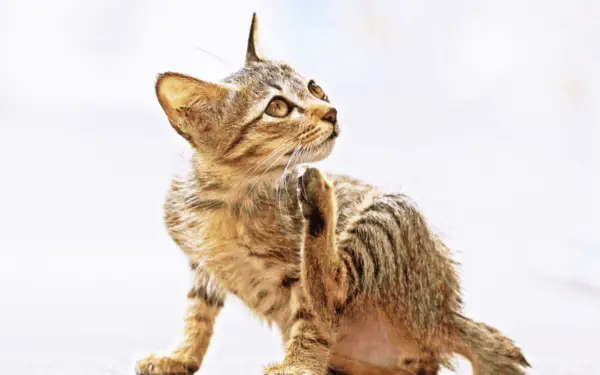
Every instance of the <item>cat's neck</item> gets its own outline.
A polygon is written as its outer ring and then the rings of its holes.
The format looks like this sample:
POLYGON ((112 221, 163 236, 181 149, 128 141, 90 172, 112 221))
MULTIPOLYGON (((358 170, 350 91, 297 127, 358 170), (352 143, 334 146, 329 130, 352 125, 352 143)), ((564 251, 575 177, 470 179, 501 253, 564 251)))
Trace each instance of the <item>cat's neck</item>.
POLYGON ((295 183, 290 184, 290 180, 294 180, 297 173, 292 170, 285 171, 281 168, 264 173, 264 171, 254 171, 250 168, 246 171, 238 166, 230 166, 213 162, 196 154, 192 160, 193 170, 197 193, 204 199, 219 201, 225 203, 228 207, 233 207, 250 209, 256 206, 258 202, 273 198, 279 200, 288 198, 290 191, 295 195, 295 187, 295 183))

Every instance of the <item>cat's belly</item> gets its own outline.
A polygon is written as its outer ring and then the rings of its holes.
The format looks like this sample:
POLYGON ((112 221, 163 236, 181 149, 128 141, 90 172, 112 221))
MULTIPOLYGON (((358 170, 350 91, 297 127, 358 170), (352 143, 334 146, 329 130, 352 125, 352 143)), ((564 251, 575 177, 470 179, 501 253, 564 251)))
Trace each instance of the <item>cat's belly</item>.
POLYGON ((414 359, 419 357, 419 348, 406 331, 398 327, 393 328, 386 319, 374 312, 360 318, 349 318, 343 322, 337 344, 333 349, 330 367, 350 375, 397 374, 412 374, 405 370, 405 361, 414 359))

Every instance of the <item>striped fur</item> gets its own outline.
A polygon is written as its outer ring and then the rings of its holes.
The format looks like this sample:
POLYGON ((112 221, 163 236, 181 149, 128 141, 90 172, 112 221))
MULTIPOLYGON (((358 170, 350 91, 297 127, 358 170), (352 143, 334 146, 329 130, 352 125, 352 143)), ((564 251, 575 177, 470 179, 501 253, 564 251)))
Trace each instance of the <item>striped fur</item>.
POLYGON ((322 173, 312 167, 300 174, 297 164, 320 160, 330 153, 340 129, 326 96, 321 101, 309 90, 309 81, 283 62, 268 61, 257 56, 253 38, 256 33, 254 18, 246 66, 217 85, 175 73, 161 75, 157 83, 157 96, 172 126, 195 150, 188 169, 174 179, 165 204, 165 221, 169 234, 189 258, 195 282, 188 296, 190 307, 185 322, 185 340, 167 357, 151 355, 137 363, 137 374, 189 374, 198 370, 208 346, 216 318, 228 293, 238 296, 257 317, 280 328, 287 352, 282 363, 265 368, 267 375, 382 374, 436 375, 441 365, 449 365, 449 356, 456 352, 471 360, 476 375, 521 374, 528 364, 518 348, 493 328, 463 317, 456 266, 448 249, 430 229, 414 204, 404 195, 388 194, 375 187, 347 177, 322 173), (276 119, 263 112, 271 98, 284 97, 293 108, 287 116, 276 119))

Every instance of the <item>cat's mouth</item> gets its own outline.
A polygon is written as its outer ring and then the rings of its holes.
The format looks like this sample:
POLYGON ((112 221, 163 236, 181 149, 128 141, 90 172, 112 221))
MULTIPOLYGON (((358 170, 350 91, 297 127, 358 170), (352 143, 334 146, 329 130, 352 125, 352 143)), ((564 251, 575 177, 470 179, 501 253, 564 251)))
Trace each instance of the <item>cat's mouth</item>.
POLYGON ((339 125, 336 123, 332 132, 329 137, 325 140, 325 142, 336 139, 339 135, 340 134, 339 125))
POLYGON ((314 146, 314 150, 318 150, 322 148, 332 147, 335 142, 335 141, 339 134, 339 129, 337 125, 337 123, 335 127, 329 136, 328 138, 327 138, 322 142, 316 146, 314 146))
MULTIPOLYGON (((306 150, 310 154, 318 153, 327 148, 331 148, 339 134, 339 130, 334 130, 325 140, 320 143, 316 145, 311 145, 302 149, 306 150)), ((294 149, 283 155, 290 157, 298 150, 294 149)))
POLYGON ((330 154, 333 149, 337 135, 332 133, 329 137, 322 142, 317 145, 307 148, 307 152, 306 156, 302 162, 316 162, 324 159, 330 154))

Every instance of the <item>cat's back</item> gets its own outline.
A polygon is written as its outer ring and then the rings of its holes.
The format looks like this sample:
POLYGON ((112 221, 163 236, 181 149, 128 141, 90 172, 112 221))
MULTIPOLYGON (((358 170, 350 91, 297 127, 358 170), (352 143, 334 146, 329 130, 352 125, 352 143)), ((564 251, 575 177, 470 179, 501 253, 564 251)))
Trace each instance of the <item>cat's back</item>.
POLYGON ((327 173, 326 176, 334 186, 337 210, 337 219, 336 232, 338 235, 346 229, 349 223, 353 220, 359 217, 361 212, 372 203, 376 198, 382 194, 381 190, 373 185, 367 184, 357 179, 345 175, 331 174, 327 173))

